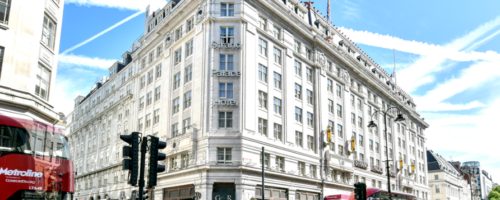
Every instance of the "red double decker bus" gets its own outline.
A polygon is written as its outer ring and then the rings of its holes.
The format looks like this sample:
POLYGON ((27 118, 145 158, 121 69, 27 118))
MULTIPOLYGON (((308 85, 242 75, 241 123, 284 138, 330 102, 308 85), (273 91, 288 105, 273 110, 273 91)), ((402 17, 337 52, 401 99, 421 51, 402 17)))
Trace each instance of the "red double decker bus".
MULTIPOLYGON (((387 190, 385 190, 378 188, 367 188, 366 190, 366 194, 367 200, 389 200, 389 194, 387 190)), ((391 199, 394 200, 416 200, 418 199, 414 195, 401 192, 397 191, 391 191, 391 199)), ((342 194, 325 196, 325 200, 355 200, 355 195, 353 191, 350 195, 346 195, 342 194)))
POLYGON ((74 190, 74 175, 73 164, 69 159, 69 154, 65 137, 59 129, 57 129, 52 125, 31 120, 21 119, 0 115, 0 199, 69 199, 74 190))

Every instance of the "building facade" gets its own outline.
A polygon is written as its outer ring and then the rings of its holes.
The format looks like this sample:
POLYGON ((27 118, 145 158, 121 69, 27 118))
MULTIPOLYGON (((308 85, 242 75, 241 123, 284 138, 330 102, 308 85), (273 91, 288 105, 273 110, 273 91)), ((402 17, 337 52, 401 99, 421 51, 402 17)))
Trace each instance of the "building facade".
POLYGON ((471 192, 471 186, 468 182, 463 173, 452 164, 444 159, 443 157, 435 153, 431 150, 427 150, 427 162, 429 181, 429 185, 432 191, 431 192, 432 200, 467 200, 472 199, 471 192))
POLYGON ((472 176, 476 176, 477 181, 479 190, 479 198, 482 200, 487 200, 488 198, 488 194, 492 191, 493 187, 493 183, 492 176, 488 174, 488 172, 481 168, 480 162, 476 161, 467 161, 469 162, 465 162, 462 164, 462 168, 468 169, 470 168, 472 172, 472 176))
POLYGON ((57 61, 64 4, 64 0, 26 0, 22 1, 14 0, 0 0, 0 114, 17 118, 26 119, 43 122, 49 124, 54 124, 59 118, 59 114, 53 110, 50 100, 53 92, 52 88, 55 84, 57 68, 57 61))
POLYGON ((467 181, 467 184, 469 184, 469 199, 474 200, 479 200, 479 193, 478 180, 474 174, 472 168, 471 168, 467 166, 462 166, 462 163, 459 161, 453 161, 455 162, 450 162, 454 167, 464 175, 464 179, 468 180, 467 181))
POLYGON ((180 199, 192 197, 198 191, 203 199, 230 199, 247 200, 261 197, 261 165, 266 167, 266 199, 316 199, 322 196, 352 193, 354 182, 364 182, 370 187, 387 189, 387 172, 392 176, 391 189, 412 194, 422 199, 430 199, 427 175, 426 138, 424 131, 429 125, 421 118, 411 97, 396 85, 389 75, 317 12, 294 0, 280 1, 213 1, 183 0, 170 2, 162 8, 147 8, 143 36, 122 56, 123 60, 110 67, 110 74, 97 83, 88 95, 75 98, 75 110, 68 115, 69 145, 77 169, 75 198, 82 199, 116 198, 129 199, 138 192, 126 184, 126 171, 121 170, 121 150, 126 143, 120 141, 119 135, 137 131, 145 135, 154 135, 167 142, 166 171, 158 175, 158 184, 152 191, 155 199, 180 199), (384 131, 384 116, 380 113, 391 107, 398 108, 407 120, 393 122, 398 113, 394 108, 387 116, 387 131, 384 131), (390 163, 390 172, 385 171, 385 160, 400 160, 404 162, 403 168, 390 163), (324 134, 329 126, 333 133, 329 142, 324 134), (367 127, 372 119, 379 127, 372 130, 367 127), (260 158, 263 145, 265 149, 264 164, 260 158), (416 171, 410 170, 413 162, 416 171))

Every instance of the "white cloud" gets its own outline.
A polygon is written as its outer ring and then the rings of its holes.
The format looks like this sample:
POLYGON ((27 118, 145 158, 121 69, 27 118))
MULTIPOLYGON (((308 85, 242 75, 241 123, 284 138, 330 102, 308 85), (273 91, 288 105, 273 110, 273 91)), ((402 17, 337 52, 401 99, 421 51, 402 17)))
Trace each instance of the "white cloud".
POLYGON ((65 50, 61 55, 67 54, 67 53, 88 43, 104 34, 112 30, 122 24, 134 18, 140 14, 146 12, 143 10, 141 11, 139 11, 132 15, 124 19, 108 28, 95 35, 88 39, 70 48, 65 50))
POLYGON ((438 114, 425 114, 427 121, 430 125, 430 128, 426 130, 428 149, 448 151, 465 152, 467 154, 454 158, 454 160, 467 161, 476 160, 486 164, 488 172, 498 179, 500 176, 500 167, 492 165, 493 159, 498 159, 498 136, 496 135, 498 127, 498 114, 500 111, 500 98, 494 101, 488 108, 475 115, 438 114))
POLYGON ((432 111, 455 110, 462 110, 485 106, 485 105, 477 101, 470 102, 462 105, 454 105, 447 103, 442 103, 447 99, 469 88, 477 87, 481 83, 500 76, 500 62, 485 62, 487 61, 474 64, 461 72, 459 77, 448 79, 445 83, 439 84, 432 90, 428 91, 424 96, 414 96, 415 101, 417 102, 419 111, 432 111))
POLYGON ((73 110, 74 106, 74 100, 78 95, 82 95, 82 96, 86 95, 87 90, 82 88, 77 88, 78 85, 76 81, 60 76, 58 76, 56 81, 55 88, 53 96, 58 98, 51 98, 51 103, 54 107, 54 110, 58 112, 62 112, 67 115, 73 110))
POLYGON ((67 55, 61 54, 58 59, 59 63, 63 65, 61 66, 67 65, 76 66, 80 66, 93 68, 108 69, 117 60, 112 60, 97 58, 96 57, 92 58, 80 55, 75 55, 71 54, 67 55))
POLYGON ((341 27, 340 29, 350 38, 355 42, 363 44, 377 47, 390 49, 394 48, 400 51, 426 56, 437 56, 441 58, 445 58, 456 61, 468 61, 483 60, 496 61, 500 60, 500 54, 493 51, 481 52, 467 52, 445 46, 436 45, 414 41, 403 40, 403 39, 387 35, 381 35, 377 33, 373 33, 366 31, 357 31, 341 27))
POLYGON ((340 28, 347 36, 357 43, 389 49, 394 49, 405 52, 422 55, 423 57, 415 61, 408 67, 398 70, 397 76, 399 85, 407 92, 411 93, 421 86, 427 84, 432 83, 436 78, 431 74, 453 65, 444 65, 447 59, 458 61, 469 61, 473 60, 494 61, 500 61, 500 54, 492 51, 482 52, 470 52, 477 47, 497 35, 498 33, 496 32, 477 42, 478 39, 489 33, 500 25, 500 16, 481 25, 472 31, 456 39, 449 43, 442 46, 407 40, 387 35, 382 35, 365 31, 355 31, 351 29, 340 28))
POLYGON ((106 7, 123 9, 136 10, 145 10, 147 6, 151 4, 151 7, 156 8, 163 6, 166 4, 166 0, 66 0, 64 4, 69 4, 71 3, 83 6, 93 6, 106 7))

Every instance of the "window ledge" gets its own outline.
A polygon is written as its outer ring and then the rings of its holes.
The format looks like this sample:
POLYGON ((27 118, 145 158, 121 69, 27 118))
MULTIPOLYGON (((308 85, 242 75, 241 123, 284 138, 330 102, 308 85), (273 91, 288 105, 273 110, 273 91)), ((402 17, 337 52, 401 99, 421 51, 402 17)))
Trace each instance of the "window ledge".
POLYGON ((10 27, 6 24, 2 23, 0 23, 0 29, 8 30, 9 28, 10 27))

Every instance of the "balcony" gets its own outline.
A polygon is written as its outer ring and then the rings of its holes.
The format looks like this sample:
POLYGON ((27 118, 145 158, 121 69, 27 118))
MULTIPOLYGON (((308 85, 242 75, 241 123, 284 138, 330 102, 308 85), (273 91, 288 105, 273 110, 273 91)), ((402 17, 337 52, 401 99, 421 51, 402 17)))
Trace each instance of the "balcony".
POLYGON ((366 162, 362 160, 356 160, 358 159, 354 160, 354 166, 362 169, 367 169, 368 167, 368 163, 366 163, 366 162))
POLYGON ((371 165, 371 171, 379 174, 383 174, 383 169, 380 167, 375 165, 371 165))
POLYGON ((390 171, 390 176, 394 178, 396 177, 397 172, 395 171, 390 171))

